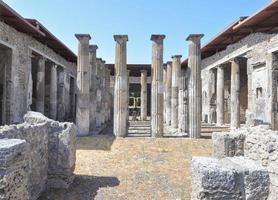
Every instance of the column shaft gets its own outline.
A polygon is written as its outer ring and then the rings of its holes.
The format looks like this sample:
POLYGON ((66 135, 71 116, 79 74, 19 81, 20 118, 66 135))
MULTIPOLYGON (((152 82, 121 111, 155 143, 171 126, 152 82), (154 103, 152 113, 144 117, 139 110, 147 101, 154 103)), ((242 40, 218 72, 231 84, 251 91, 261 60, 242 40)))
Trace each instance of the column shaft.
POLYGON ((201 123, 202 105, 201 86, 202 88, 201 81, 201 54, 200 41, 203 36, 203 35, 196 34, 198 35, 193 34, 195 35, 191 35, 186 39, 190 42, 189 46, 189 50, 188 67, 190 71, 189 82, 189 89, 188 87, 189 93, 189 136, 192 138, 200 138, 201 128, 201 123))
POLYGON ((45 58, 40 58, 38 61, 37 81, 37 85, 36 92, 37 90, 36 103, 36 111, 41 113, 44 114, 44 110, 45 94, 45 58))
POLYGON ((231 129, 236 129, 240 127, 240 59, 238 58, 236 58, 231 61, 231 129))
POLYGON ((90 131, 92 131, 92 132, 96 130, 96 95, 97 91, 96 84, 96 55, 97 57, 96 52, 98 48, 98 46, 96 45, 90 45, 89 48, 90 66, 90 131))
POLYGON ((147 120, 147 72, 146 70, 142 70, 141 73, 141 120, 147 120))
POLYGON ((216 108, 216 113, 217 121, 216 119, 217 125, 221 125, 220 126, 224 124, 224 68, 221 66, 220 65, 217 69, 217 95, 216 99, 217 97, 216 103, 217 101, 216 108))
POLYGON ((58 88, 57 79, 57 66, 54 64, 51 65, 50 83, 50 118, 54 120, 56 120, 57 116, 57 92, 58 88))
POLYGON ((166 101, 164 106, 166 107, 166 114, 165 118, 166 122, 166 125, 169 126, 171 125, 171 104, 172 88, 172 62, 168 62, 167 64, 167 68, 166 83, 166 89, 165 87, 166 93, 166 101))
POLYGON ((178 132, 182 135, 186 135, 187 132, 188 134, 188 106, 187 83, 187 70, 183 69, 181 69, 181 73, 179 87, 179 101, 178 106, 179 104, 178 115, 178 121, 179 119, 178 128, 178 132))
POLYGON ((162 137, 163 135, 163 41, 165 37, 164 35, 152 35, 151 40, 153 41, 152 48, 152 85, 151 106, 151 131, 152 137, 162 137))
POLYGON ((85 136, 89 134, 90 122, 90 106, 89 108, 90 102, 89 104, 90 98, 90 72, 89 65, 90 67, 89 54, 89 40, 91 39, 90 35, 82 34, 75 35, 79 41, 78 50, 78 56, 77 77, 77 96, 78 94, 77 100, 77 104, 76 123, 78 130, 78 135, 81 136, 85 136))
POLYGON ((114 38, 116 42, 115 68, 115 79, 114 100, 114 134, 118 137, 125 137, 127 133, 127 108, 128 104, 127 99, 127 63, 126 65, 127 60, 126 43, 128 40, 128 36, 126 35, 115 35, 114 38))
POLYGON ((172 57, 173 60, 172 65, 172 84, 171 107, 171 126, 173 129, 177 129, 178 127, 178 101, 179 87, 180 81, 181 65, 180 58, 183 56, 178 55, 172 57))

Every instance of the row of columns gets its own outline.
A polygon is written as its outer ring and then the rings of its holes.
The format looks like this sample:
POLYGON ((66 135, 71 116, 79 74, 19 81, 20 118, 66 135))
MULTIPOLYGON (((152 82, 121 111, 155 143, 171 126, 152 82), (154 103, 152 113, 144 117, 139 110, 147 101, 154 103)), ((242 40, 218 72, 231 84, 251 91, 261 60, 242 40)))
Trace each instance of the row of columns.
MULTIPOLYGON (((49 65, 50 69, 50 73, 49 94, 49 111, 48 116, 52 119, 61 121, 65 120, 65 95, 65 89, 64 87, 66 79, 66 75, 63 68, 60 68, 58 71, 58 66, 54 63, 50 63, 49 65), (60 91, 59 89, 60 86, 60 91)), ((46 58, 42 57, 40 57, 37 61, 37 66, 36 83, 36 88, 34 88, 36 91, 36 95, 35 110, 43 114, 46 114, 45 107, 45 101, 46 85, 45 87, 46 82, 45 75, 46 77, 45 71, 46 73, 46 58)), ((74 111, 70 111, 70 115, 74 115, 74 111)), ((71 104, 72 103, 72 99, 70 99, 71 104)))
POLYGON ((76 120, 76 124, 78 128, 78 132, 79 136, 85 136, 91 134, 98 134, 111 119, 111 109, 112 105, 111 100, 112 96, 110 92, 110 70, 106 68, 105 61, 97 57, 97 45, 90 45, 89 42, 91 38, 89 34, 77 34, 75 35, 79 42, 78 46, 78 55, 77 78, 77 105, 76 120))
MULTIPOLYGON (((235 57, 237 58, 234 58, 230 61, 231 65, 231 105, 231 109, 230 107, 231 113, 231 118, 230 125, 231 129, 236 129, 240 127, 240 67, 243 62, 243 58, 239 57, 235 57)), ((217 78, 216 82, 217 87, 216 104, 216 121, 217 125, 221 126, 224 125, 224 67, 225 66, 221 65, 217 67, 217 78)))

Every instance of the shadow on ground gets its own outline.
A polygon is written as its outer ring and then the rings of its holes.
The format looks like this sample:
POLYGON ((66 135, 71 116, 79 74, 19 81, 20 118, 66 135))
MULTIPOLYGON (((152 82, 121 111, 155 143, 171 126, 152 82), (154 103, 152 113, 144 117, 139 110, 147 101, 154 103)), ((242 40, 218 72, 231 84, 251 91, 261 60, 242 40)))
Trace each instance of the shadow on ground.
POLYGON ((116 177, 102 177, 90 176, 76 175, 74 181, 68 189, 50 189, 45 191, 38 200, 92 200, 96 197, 97 193, 100 188, 111 187, 115 187, 119 185, 120 183, 119 179, 116 177))

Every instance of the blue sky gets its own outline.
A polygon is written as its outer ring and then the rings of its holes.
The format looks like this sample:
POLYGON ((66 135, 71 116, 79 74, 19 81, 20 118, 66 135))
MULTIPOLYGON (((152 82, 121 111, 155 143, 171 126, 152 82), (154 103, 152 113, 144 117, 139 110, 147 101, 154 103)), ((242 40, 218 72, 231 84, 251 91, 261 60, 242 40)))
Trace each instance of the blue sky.
POLYGON ((164 44, 164 62, 170 60, 172 55, 179 54, 183 55, 183 59, 187 57, 187 53, 188 45, 185 39, 190 33, 204 33, 205 35, 201 43, 205 44, 228 25, 239 17, 251 15, 272 0, 3 0, 24 17, 29 18, 34 18, 38 20, 55 35, 76 53, 77 51, 77 41, 74 36, 75 33, 90 33, 92 37, 91 43, 99 45, 98 56, 110 63, 114 63, 115 43, 113 39, 114 34, 129 34, 128 49, 128 63, 151 63, 151 43, 150 38, 151 34, 165 34, 166 38, 164 44))

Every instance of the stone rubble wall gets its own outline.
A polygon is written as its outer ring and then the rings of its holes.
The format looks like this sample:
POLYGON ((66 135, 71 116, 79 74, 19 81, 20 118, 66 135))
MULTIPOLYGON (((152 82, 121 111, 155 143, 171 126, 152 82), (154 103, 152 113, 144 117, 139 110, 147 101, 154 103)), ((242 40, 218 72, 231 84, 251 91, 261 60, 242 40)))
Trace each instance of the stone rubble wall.
POLYGON ((76 134, 77 130, 74 124, 70 123, 60 123, 49 119, 39 113, 29 112, 24 117, 24 123, 16 125, 6 126, 0 127, 0 142, 4 139, 20 139, 25 140, 29 150, 26 152, 25 159, 27 163, 27 189, 29 198, 26 199, 36 200, 47 187, 52 188, 67 188, 73 182, 73 171, 75 166, 76 134))
POLYGON ((30 153, 29 148, 25 140, 13 139, 0 139, 0 181, 1 183, 0 198, 4 200, 25 200, 29 199, 28 186, 27 188, 28 168, 28 164, 27 160, 30 153))
POLYGON ((224 200, 222 199, 237 200, 241 199, 244 200, 267 200, 269 193, 269 186, 270 182, 269 175, 268 171, 264 168, 260 166, 255 162, 253 160, 242 157, 225 158, 221 159, 200 157, 195 157, 192 161, 192 194, 191 199, 194 200, 202 199, 213 200, 224 200))
POLYGON ((254 161, 268 170, 270 178, 270 192, 269 199, 272 200, 278 199, 278 132, 276 131, 269 130, 269 126, 260 125, 262 126, 247 127, 232 131, 229 133, 213 133, 213 156, 219 158, 238 156, 243 156, 254 161))
POLYGON ((67 61, 61 56, 45 45, 41 43, 32 37, 26 34, 20 32, 8 25, 0 21, 0 43, 5 43, 12 47, 9 57, 12 56, 11 60, 7 61, 12 65, 6 71, 6 80, 8 91, 6 99, 8 103, 7 107, 6 105, 7 124, 17 123, 21 123, 24 115, 28 110, 29 105, 28 100, 30 91, 28 91, 28 84, 30 80, 31 70, 31 62, 32 48, 42 53, 58 63, 65 66, 65 72, 76 78, 76 64, 67 61))

